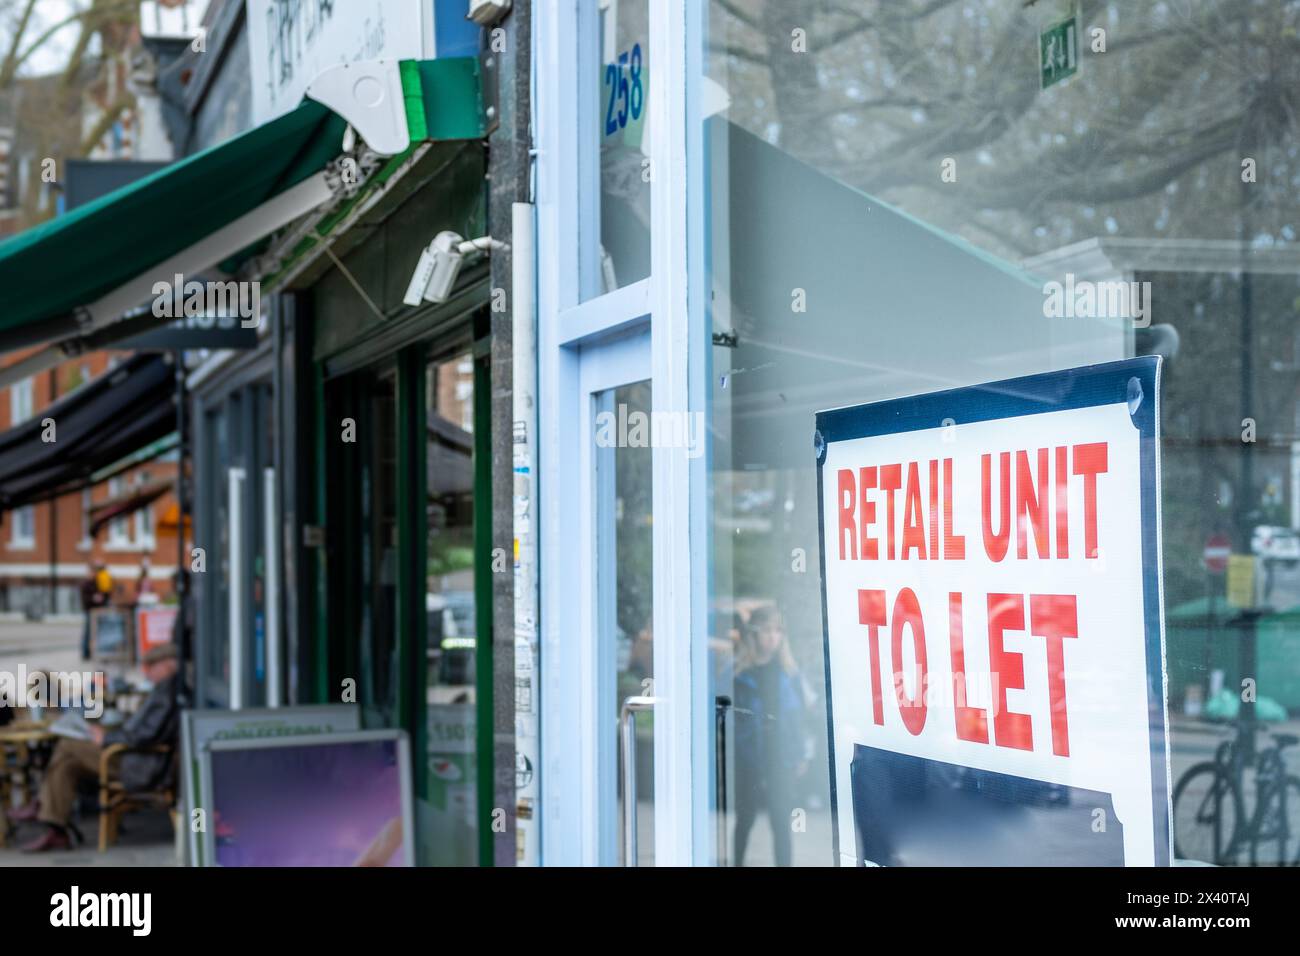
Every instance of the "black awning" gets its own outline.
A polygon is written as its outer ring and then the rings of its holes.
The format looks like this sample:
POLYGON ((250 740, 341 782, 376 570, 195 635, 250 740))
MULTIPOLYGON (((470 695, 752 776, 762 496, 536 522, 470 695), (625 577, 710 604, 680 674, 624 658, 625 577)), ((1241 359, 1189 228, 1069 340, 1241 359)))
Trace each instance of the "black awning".
POLYGON ((135 356, 55 402, 26 421, 0 435, 0 507, 5 510, 77 491, 89 484, 95 472, 167 435, 176 426, 175 373, 164 356, 144 354, 135 356), (47 427, 43 422, 53 419, 54 441, 45 441, 47 427))

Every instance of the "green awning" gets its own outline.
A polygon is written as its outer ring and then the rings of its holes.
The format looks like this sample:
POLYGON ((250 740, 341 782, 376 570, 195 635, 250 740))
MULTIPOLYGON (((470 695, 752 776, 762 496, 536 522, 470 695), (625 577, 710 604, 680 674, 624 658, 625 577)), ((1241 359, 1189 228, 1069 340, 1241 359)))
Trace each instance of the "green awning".
MULTIPOLYGON (((318 101, 307 99, 293 111, 0 243, 0 351, 67 337, 108 324, 149 299, 152 281, 171 281, 184 258, 186 279, 233 256, 334 195, 323 173, 340 154, 348 121, 318 101)), ((476 59, 470 57, 399 63, 402 99, 396 111, 404 114, 411 149, 425 140, 480 139, 485 131, 476 59)))

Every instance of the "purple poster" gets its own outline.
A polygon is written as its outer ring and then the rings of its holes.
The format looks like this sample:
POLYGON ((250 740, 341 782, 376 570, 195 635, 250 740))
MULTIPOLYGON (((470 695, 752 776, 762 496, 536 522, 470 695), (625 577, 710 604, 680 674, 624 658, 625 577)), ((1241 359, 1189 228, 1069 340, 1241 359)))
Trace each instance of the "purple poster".
POLYGON ((403 828, 403 772, 399 740, 393 737, 363 740, 351 737, 336 741, 225 749, 217 744, 210 752, 213 821, 216 865, 232 867, 269 866, 407 866, 403 828))

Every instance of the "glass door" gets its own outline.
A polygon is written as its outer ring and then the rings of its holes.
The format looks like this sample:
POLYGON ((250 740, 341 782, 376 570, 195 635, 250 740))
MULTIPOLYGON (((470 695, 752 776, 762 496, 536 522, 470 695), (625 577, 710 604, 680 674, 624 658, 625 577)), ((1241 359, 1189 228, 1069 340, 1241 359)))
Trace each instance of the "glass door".
POLYGON ((653 865, 655 861, 655 646, 653 582, 653 453, 650 428, 652 391, 646 368, 648 337, 640 334, 613 344, 581 350, 582 438, 581 502, 585 543, 583 655, 586 661, 590 734, 585 735, 590 759, 589 788, 595 811, 594 862, 603 865, 653 865))
POLYGON ((667 95, 671 77, 686 75, 681 8, 639 0, 602 0, 588 4, 562 4, 537 23, 537 54, 538 442, 540 631, 542 860, 548 865, 682 865, 691 862, 704 825, 693 809, 700 772, 690 734, 692 708, 688 473, 700 469, 702 416, 692 415, 687 400, 684 201, 685 116, 667 95))
POLYGON ((602 762, 601 783, 606 807, 619 806, 619 861, 624 865, 654 865, 654 648, 651 448, 628 439, 627 427, 649 419, 651 383, 644 381, 607 389, 591 396, 597 417, 594 439, 597 615, 596 640, 600 643, 601 693, 600 709, 606 717, 616 715, 618 724, 601 733, 602 762))

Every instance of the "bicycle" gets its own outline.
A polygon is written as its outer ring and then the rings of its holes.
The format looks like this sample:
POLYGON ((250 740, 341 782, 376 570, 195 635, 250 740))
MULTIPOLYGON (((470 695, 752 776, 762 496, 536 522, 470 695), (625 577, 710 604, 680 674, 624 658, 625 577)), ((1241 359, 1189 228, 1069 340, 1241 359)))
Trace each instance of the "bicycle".
POLYGON ((1300 818, 1293 826, 1290 815, 1300 816, 1300 777, 1288 774, 1282 755, 1284 748, 1300 743, 1300 736, 1273 733, 1271 745, 1256 750, 1255 805, 1247 819, 1242 785, 1248 761, 1241 750, 1246 735, 1253 732, 1240 724, 1236 736, 1219 744, 1213 760, 1195 764, 1182 775, 1173 793, 1174 841, 1176 857, 1234 866, 1244 849, 1249 850, 1249 865, 1260 865, 1261 859, 1279 866, 1300 866, 1300 818), (1276 857, 1262 852, 1275 842, 1277 847, 1276 857))

